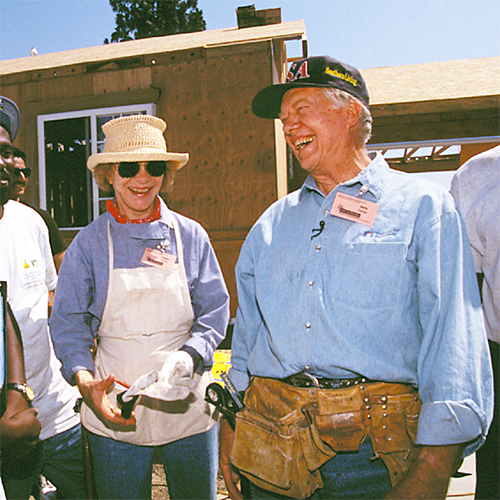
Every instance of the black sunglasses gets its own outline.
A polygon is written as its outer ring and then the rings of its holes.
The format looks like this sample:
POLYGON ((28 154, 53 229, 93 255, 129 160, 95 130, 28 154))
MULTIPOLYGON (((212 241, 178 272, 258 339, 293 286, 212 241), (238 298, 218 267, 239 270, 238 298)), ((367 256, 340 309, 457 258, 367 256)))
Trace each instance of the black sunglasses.
MULTIPOLYGON (((131 178, 136 176, 140 170, 140 166, 139 162, 120 162, 118 166, 118 171, 119 175, 123 178, 131 178)), ((164 175, 166 171, 166 161, 149 161, 146 166, 146 170, 151 176, 156 177, 160 177, 164 175)))
POLYGON ((20 177, 21 172, 23 174, 25 178, 29 178, 30 177, 32 172, 32 168, 28 167, 21 168, 15 167, 13 172, 14 178, 16 178, 20 177))

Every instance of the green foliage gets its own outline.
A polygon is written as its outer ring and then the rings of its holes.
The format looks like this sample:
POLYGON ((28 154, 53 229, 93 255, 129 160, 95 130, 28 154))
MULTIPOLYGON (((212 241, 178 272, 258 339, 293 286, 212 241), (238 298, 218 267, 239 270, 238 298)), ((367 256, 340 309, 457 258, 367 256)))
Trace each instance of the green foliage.
MULTIPOLYGON (((198 7, 197 0, 109 0, 113 11, 116 15, 116 27, 111 36, 111 42, 115 42, 181 33, 204 31, 206 27, 202 12, 198 7)), ((103 43, 109 43, 107 37, 103 43)))

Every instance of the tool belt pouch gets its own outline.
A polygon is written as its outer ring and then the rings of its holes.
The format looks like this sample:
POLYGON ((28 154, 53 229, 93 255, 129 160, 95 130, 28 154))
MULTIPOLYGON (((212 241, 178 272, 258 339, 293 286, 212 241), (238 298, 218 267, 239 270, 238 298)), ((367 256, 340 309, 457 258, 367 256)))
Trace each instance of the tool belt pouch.
POLYGON ((382 459, 389 471, 392 486, 396 485, 404 476, 417 457, 419 452, 415 445, 421 401, 416 390, 410 389, 406 394, 385 395, 383 404, 371 405, 369 433, 375 454, 382 459))
MULTIPOLYGON (((234 443, 231 458, 232 464, 255 485, 271 492, 297 499, 307 498, 317 489, 322 487, 323 483, 318 468, 335 455, 322 443, 316 431, 311 429, 301 409, 296 409, 281 417, 264 414, 251 406, 252 397, 248 397, 251 391, 258 392, 260 387, 250 386, 245 399, 245 409, 237 413, 234 443)), ((264 396, 269 398, 269 392, 264 396)))
POLYGON ((362 396, 359 387, 354 387, 350 389, 323 391, 319 392, 317 404, 309 405, 308 411, 313 419, 320 439, 336 452, 353 452, 358 451, 360 445, 366 437, 367 429, 365 423, 365 416, 362 396))

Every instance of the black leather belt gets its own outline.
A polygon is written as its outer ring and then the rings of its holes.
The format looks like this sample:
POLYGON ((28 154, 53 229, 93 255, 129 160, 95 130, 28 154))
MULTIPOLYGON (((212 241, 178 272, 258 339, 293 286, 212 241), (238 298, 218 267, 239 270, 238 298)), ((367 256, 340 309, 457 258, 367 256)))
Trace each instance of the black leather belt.
POLYGON ((303 373, 296 374, 280 380, 291 386, 302 388, 312 388, 314 387, 322 389, 339 389, 351 387, 363 383, 371 383, 375 382, 364 377, 360 377, 344 379, 340 379, 318 378, 308 373, 302 372, 303 373))

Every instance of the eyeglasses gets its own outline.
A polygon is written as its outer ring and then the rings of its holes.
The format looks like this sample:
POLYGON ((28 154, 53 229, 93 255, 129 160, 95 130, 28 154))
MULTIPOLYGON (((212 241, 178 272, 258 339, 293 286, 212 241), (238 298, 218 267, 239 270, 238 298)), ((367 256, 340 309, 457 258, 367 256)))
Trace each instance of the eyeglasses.
MULTIPOLYGON (((118 171, 119 175, 123 178, 131 178, 136 176, 140 170, 140 166, 139 162, 120 162, 118 166, 118 171)), ((166 161, 149 161, 146 165, 146 170, 151 176, 156 177, 160 177, 164 175, 166 171, 166 161)))
POLYGON ((23 174, 25 178, 29 178, 30 177, 32 172, 32 168, 28 167, 21 168, 15 167, 13 171, 13 175, 15 179, 16 178, 20 177, 21 173, 23 174))

